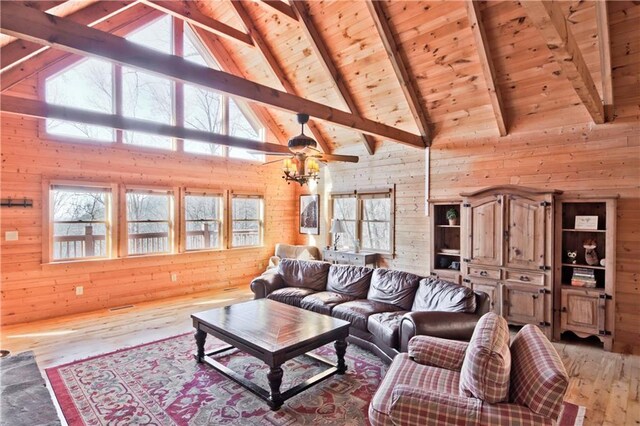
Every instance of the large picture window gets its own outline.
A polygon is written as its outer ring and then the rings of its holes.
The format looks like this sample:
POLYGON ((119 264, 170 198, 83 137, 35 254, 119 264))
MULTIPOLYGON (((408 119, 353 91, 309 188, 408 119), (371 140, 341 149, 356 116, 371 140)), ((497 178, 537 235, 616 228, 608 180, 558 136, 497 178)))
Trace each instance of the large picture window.
POLYGON ((232 199, 232 207, 231 215, 232 219, 231 228, 231 247, 237 247, 258 246, 262 244, 263 222, 263 200, 262 196, 242 195, 233 194, 232 199))
POLYGON ((184 199, 185 211, 185 250, 217 249, 222 248, 222 239, 223 195, 201 194, 191 193, 187 192, 184 199))
POLYGON ((110 188, 103 187, 51 185, 50 206, 52 239, 51 256, 53 261, 95 258, 104 258, 109 257, 111 249, 111 221, 112 201, 110 188))
POLYGON ((172 213, 173 195, 171 191, 142 190, 128 190, 126 194, 127 242, 127 254, 132 255, 163 253, 169 253, 173 251, 173 217, 172 213))

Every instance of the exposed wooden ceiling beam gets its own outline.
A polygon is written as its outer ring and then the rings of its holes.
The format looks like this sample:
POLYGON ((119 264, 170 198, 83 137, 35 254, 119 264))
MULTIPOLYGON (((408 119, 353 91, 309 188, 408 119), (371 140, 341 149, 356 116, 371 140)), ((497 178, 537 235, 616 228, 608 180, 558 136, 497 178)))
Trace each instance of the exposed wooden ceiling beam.
MULTIPOLYGON (((302 1, 293 1, 292 8, 296 14, 297 20, 301 23, 301 27, 326 73, 331 77, 331 82, 348 111, 361 115, 362 112, 356 104, 351 94, 345 84, 342 76, 334 64, 330 54, 322 38, 314 24, 308 11, 302 1)), ((375 153, 375 141, 373 137, 365 134, 361 134, 362 141, 370 155, 375 153)))
POLYGON ((253 41, 249 35, 224 23, 210 17, 201 12, 193 2, 181 1, 167 1, 139 0, 149 6, 178 18, 192 25, 213 33, 235 41, 239 41, 248 45, 253 46, 253 41))
MULTIPOLYGON (((264 38, 255 26, 251 17, 241 1, 231 1, 232 4, 243 24, 255 42, 262 56, 287 93, 298 96, 298 93, 296 89, 286 76, 284 71, 264 38)), ((308 121, 307 126, 320 146, 323 152, 328 153, 332 151, 331 147, 325 139, 317 126, 313 121, 308 121)))
POLYGON ((373 19, 380 38, 384 46, 402 90, 412 115, 423 138, 423 146, 430 146, 431 140, 427 110, 422 106, 418 92, 413 79, 402 57, 400 49, 396 42, 387 17, 385 13, 383 3, 375 0, 367 0, 366 4, 373 19))
MULTIPOLYGON (((79 24, 93 26, 108 19, 112 16, 119 13, 135 4, 135 1, 112 1, 102 2, 102 1, 90 5, 66 17, 79 24)), ((49 48, 40 44, 21 40, 18 39, 1 48, 0 63, 0 68, 1 72, 22 62, 49 48)), ((27 2, 30 3, 38 4, 42 2, 27 2)), ((42 9, 41 7, 36 9, 42 9)))
POLYGON ((465 0, 465 4, 475 43, 491 103, 499 132, 501 136, 507 136, 507 129, 502 99, 489 46, 481 17, 481 13, 478 2, 474 0, 465 0))
MULTIPOLYGON (((0 75, 0 93, 10 89, 16 85, 38 73, 46 70, 53 66, 65 66, 82 59, 82 56, 55 49, 49 49, 48 46, 46 51, 41 52, 34 56, 28 61, 23 61, 17 66, 9 68, 0 75)), ((95 28, 116 35, 123 36, 161 16, 162 12, 141 4, 137 4, 95 25, 95 28)))
POLYGON ((0 10, 1 33, 41 43, 74 53, 108 59, 114 62, 187 83, 193 84, 291 112, 302 112, 312 116, 347 128, 351 128, 416 147, 425 147, 421 136, 333 108, 219 71, 190 62, 180 57, 165 54, 137 45, 122 38, 92 28, 77 24, 68 19, 60 18, 23 6, 7 3, 0 10))
POLYGON ((555 1, 528 0, 521 2, 533 24, 538 28, 555 60, 559 65, 564 75, 570 82, 595 123, 601 124, 605 121, 603 104, 580 50, 561 8, 555 1))
POLYGON ((281 0, 263 0, 263 2, 276 10, 294 20, 298 20, 298 16, 293 7, 281 0))
POLYGON ((118 115, 107 114, 67 107, 48 104, 40 101, 5 95, 0 95, 0 109, 4 113, 22 116, 56 119, 112 128, 123 130, 155 134, 173 138, 193 140, 227 146, 278 154, 290 154, 289 149, 284 145, 269 143, 263 143, 252 140, 170 125, 142 120, 123 117, 118 115))
POLYGON ((596 21, 598 37, 601 73, 603 101, 604 105, 605 119, 608 123, 613 120, 614 108, 611 55, 611 47, 609 31, 609 22, 608 18, 607 1, 595 1, 596 15, 596 21))
MULTIPOLYGON (((197 27, 191 26, 191 29, 202 44, 213 57, 223 71, 242 77, 246 77, 239 66, 235 62, 225 47, 220 41, 218 37, 197 27)), ((281 129, 267 110, 263 107, 254 103, 248 103, 248 106, 258 118, 271 132, 281 143, 286 144, 287 140, 281 129)))
POLYGON ((29 1, 20 1, 23 5, 37 9, 37 10, 46 11, 50 10, 66 2, 68 0, 63 0, 51 1, 39 0, 35 1, 31 0, 29 1))

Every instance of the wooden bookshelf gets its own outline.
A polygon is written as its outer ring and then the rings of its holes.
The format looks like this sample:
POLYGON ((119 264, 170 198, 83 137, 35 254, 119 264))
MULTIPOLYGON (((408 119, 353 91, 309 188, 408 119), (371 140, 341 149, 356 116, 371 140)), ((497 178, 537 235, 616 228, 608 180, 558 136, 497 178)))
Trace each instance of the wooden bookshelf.
POLYGON ((460 269, 452 269, 453 262, 461 263, 461 227, 460 223, 461 209, 461 202, 457 200, 455 201, 441 201, 430 203, 431 227, 431 275, 436 276, 441 279, 460 283, 460 269), (458 216, 458 222, 455 224, 450 224, 447 218, 447 212, 451 209, 456 209, 458 216))

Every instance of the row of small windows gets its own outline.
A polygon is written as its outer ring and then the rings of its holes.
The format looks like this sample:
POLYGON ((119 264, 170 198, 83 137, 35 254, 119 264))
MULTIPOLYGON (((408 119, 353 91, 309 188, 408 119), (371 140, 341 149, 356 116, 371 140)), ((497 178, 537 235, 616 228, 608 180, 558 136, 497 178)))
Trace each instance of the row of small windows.
POLYGON ((189 251, 258 246, 262 245, 264 207, 262 197, 258 195, 248 195, 216 193, 190 192, 186 190, 127 189, 119 204, 113 187, 101 186, 52 185, 49 198, 51 231, 51 241, 50 254, 53 261, 170 253, 189 251), (124 210, 125 223, 115 226, 118 209, 124 210), (176 208, 176 201, 181 201, 181 213, 176 208), (118 235, 122 235, 123 242, 118 246, 118 235), (231 226, 224 228, 228 217, 231 226), (119 225, 124 234, 119 234, 119 225), (230 204, 230 211, 225 207, 230 204))
MULTIPOLYGON (((46 79, 45 84, 45 98, 48 103, 103 113, 112 114, 118 109, 115 105, 121 105, 121 114, 125 117, 181 126, 192 129, 233 136, 260 141, 264 140, 264 129, 250 113, 228 96, 194 86, 181 83, 126 67, 119 67, 98 59, 90 58, 82 61, 46 79), (116 90, 116 80, 121 83, 121 90, 116 90), (185 112, 181 117, 175 113, 179 109, 185 112), (180 92, 176 90, 178 84, 183 88, 180 92)), ((48 134, 100 142, 114 142, 120 140, 127 144, 171 150, 176 149, 175 141, 171 138, 157 135, 126 131, 120 135, 114 129, 61 120, 47 119, 46 130, 48 134)), ((165 16, 127 37, 128 40, 167 54, 177 51, 173 38, 172 17, 165 16)), ((183 146, 185 152, 206 155, 216 155, 264 162, 264 155, 237 148, 230 148, 198 141, 185 140, 183 146)), ((200 42, 189 28, 185 26, 182 50, 184 59, 209 67, 218 68, 212 58, 199 46, 200 42)))

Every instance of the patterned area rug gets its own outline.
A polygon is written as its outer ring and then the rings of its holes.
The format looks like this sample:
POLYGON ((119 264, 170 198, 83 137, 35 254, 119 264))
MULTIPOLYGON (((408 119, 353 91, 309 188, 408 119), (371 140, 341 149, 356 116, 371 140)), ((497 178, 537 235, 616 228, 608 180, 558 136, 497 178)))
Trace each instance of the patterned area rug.
MULTIPOLYGON (((343 376, 336 375, 288 400, 278 412, 271 411, 264 402, 245 389, 204 364, 197 364, 194 359, 195 342, 191 333, 47 369, 47 373, 62 410, 69 425, 309 425, 368 425, 367 407, 386 370, 385 364, 373 354, 354 345, 349 345, 346 357, 348 372, 343 376)), ((239 351, 234 350, 215 357, 218 361, 268 389, 266 378, 268 369, 262 362, 239 351)), ((281 389, 285 390, 313 376, 326 368, 311 357, 302 356, 288 362, 283 366, 284 376, 281 389)), ((566 403, 559 424, 564 426, 581 425, 585 408, 566 403)), ((333 361, 336 355, 331 344, 314 352, 333 361)), ((223 346, 223 342, 208 336, 207 351, 223 346)))

